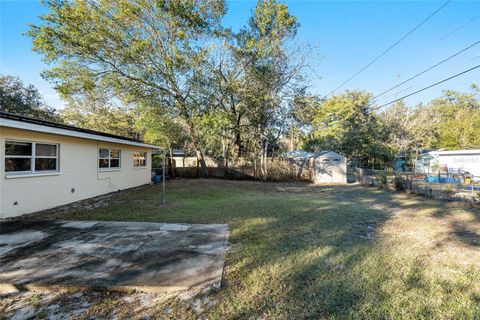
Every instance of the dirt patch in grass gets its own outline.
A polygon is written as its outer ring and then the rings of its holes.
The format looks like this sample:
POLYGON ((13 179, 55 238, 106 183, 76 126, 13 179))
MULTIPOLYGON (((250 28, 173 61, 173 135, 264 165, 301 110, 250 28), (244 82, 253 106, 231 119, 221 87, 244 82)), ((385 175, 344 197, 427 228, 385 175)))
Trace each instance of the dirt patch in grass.
POLYGON ((71 315, 76 309, 85 318, 190 318, 219 319, 250 318, 254 319, 305 318, 359 319, 480 318, 480 212, 451 203, 359 186, 319 186, 302 183, 268 183, 241 181, 176 179, 167 183, 167 205, 161 205, 161 187, 154 185, 118 193, 102 200, 102 206, 91 208, 75 207, 70 210, 41 212, 33 217, 48 219, 109 220, 197 223, 228 223, 230 227, 229 249, 226 256, 223 287, 210 292, 188 292, 168 297, 137 293, 132 294, 122 293, 94 295, 88 292, 80 293, 88 304, 82 310, 73 293, 63 295, 60 303, 40 299, 36 307, 32 306, 30 293, 1 298, 0 313, 10 316, 23 309, 48 314, 44 309, 56 304, 60 313, 71 315))

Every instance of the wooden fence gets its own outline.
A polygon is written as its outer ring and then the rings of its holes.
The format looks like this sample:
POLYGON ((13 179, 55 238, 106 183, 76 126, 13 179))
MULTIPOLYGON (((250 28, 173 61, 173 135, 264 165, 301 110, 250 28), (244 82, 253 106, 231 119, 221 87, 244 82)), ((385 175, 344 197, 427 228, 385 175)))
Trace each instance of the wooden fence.
MULTIPOLYGON (((246 170, 239 168, 211 167, 207 167, 207 173, 210 178, 216 178, 236 180, 253 180, 254 178, 252 174, 246 170)), ((179 168, 174 168, 176 177, 191 178, 197 178, 201 177, 200 167, 181 167, 179 168)))

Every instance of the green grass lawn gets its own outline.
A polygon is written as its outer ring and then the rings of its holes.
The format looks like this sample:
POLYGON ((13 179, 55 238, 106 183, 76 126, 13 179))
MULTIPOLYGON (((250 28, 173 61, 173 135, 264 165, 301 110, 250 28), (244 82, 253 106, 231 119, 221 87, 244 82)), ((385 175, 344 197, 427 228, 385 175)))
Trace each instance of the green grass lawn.
MULTIPOLYGON (((159 186, 151 186, 122 192, 108 199, 105 207, 92 210, 79 210, 60 213, 47 212, 41 215, 47 218, 93 220, 113 220, 196 223, 228 223, 230 228, 229 247, 226 257, 223 287, 219 290, 201 294, 201 319, 247 318, 258 319, 328 318, 337 319, 480 319, 480 212, 454 204, 359 186, 311 186, 300 183, 269 183, 211 180, 176 180, 167 183, 167 205, 161 205, 161 190, 159 186)), ((172 298, 155 306, 150 316, 178 318, 196 318, 200 315, 189 299, 172 298), (159 312, 167 307, 173 310, 167 314, 159 312)))

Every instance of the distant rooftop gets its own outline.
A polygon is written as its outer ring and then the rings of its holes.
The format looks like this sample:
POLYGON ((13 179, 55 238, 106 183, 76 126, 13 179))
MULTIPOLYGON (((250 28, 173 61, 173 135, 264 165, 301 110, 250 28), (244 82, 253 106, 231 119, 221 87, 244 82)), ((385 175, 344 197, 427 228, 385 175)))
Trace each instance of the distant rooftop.
POLYGON ((286 152, 282 154, 282 157, 290 159, 303 158, 313 158, 318 157, 329 152, 334 152, 330 150, 324 150, 317 152, 310 152, 303 150, 294 150, 296 151, 286 152))

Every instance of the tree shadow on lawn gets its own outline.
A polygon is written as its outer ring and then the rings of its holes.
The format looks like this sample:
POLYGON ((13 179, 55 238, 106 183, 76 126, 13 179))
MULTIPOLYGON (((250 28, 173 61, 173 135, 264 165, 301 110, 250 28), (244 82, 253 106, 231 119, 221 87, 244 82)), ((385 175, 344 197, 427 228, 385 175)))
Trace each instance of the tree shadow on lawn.
MULTIPOLYGON (((429 252, 413 250, 407 247, 398 247, 385 243, 378 231, 395 216, 391 211, 365 207, 357 204, 357 194, 348 201, 337 201, 335 210, 327 204, 322 208, 315 208, 315 201, 304 203, 310 209, 295 208, 287 215, 277 216, 269 223, 242 228, 242 232, 233 235, 229 241, 234 245, 245 242, 245 248, 229 255, 224 290, 217 293, 220 300, 220 306, 215 306, 209 311, 221 317, 236 318, 421 318, 436 317, 449 314, 454 317, 468 315, 473 309, 460 308, 455 299, 459 297, 467 304, 469 299, 474 300, 475 294, 462 296, 465 283, 455 278, 443 281, 427 269, 436 264, 430 260, 429 252), (233 267, 237 272, 228 272, 233 267)), ((414 202, 398 203, 397 194, 383 192, 381 200, 376 196, 376 192, 368 192, 362 197, 367 203, 380 204, 387 208, 415 209, 422 205, 414 202)), ((442 210, 442 204, 438 202, 431 212, 442 210)))
MULTIPOLYGON (((140 219, 165 222, 230 223, 230 251, 226 254, 224 288, 209 295, 215 302, 205 308, 205 316, 209 318, 445 318, 471 318, 480 317, 478 306, 479 292, 467 287, 472 283, 480 282, 478 268, 469 274, 455 265, 446 267, 435 260, 429 244, 417 247, 415 235, 399 230, 410 241, 402 244, 400 236, 394 243, 382 233, 387 225, 391 230, 389 236, 394 235, 397 220, 413 224, 427 224, 431 221, 447 225, 447 237, 438 239, 437 243, 449 246, 452 239, 461 241, 462 237, 479 239, 473 228, 465 223, 454 225, 451 219, 454 210, 441 201, 360 186, 308 186, 297 184, 227 183, 230 191, 226 194, 223 183, 214 181, 213 187, 201 181, 188 182, 171 192, 178 192, 176 201, 183 201, 181 208, 168 206, 163 209, 154 207, 146 214, 139 215, 140 219), (210 200, 189 202, 199 192, 210 200), (190 191, 190 182, 196 188, 194 195, 190 191), (182 198, 181 191, 189 193, 182 198)), ((151 188, 152 193, 138 196, 143 199, 154 198, 157 189, 151 188)), ((478 212, 463 208, 468 215, 473 215, 478 223, 478 212)), ((467 247, 479 249, 475 243, 462 241, 467 247)), ((436 246, 434 250, 443 250, 442 246, 436 246)), ((127 218, 132 210, 127 208, 127 218)), ((116 219, 122 219, 115 211, 116 219)))
POLYGON ((242 301, 237 307, 234 315, 226 315, 235 318, 252 318, 266 316, 306 317, 310 316, 315 317, 323 315, 340 315, 358 303, 363 294, 347 280, 350 271, 362 258, 376 237, 376 229, 390 217, 388 213, 378 210, 371 210, 366 218, 363 211, 344 205, 339 205, 336 211, 327 206, 324 210, 316 210, 312 212, 303 212, 299 210, 289 215, 277 217, 277 221, 267 226, 253 226, 229 239, 234 244, 247 241, 251 244, 242 252, 235 253, 240 257, 228 256, 227 261, 241 266, 237 273, 231 280, 227 271, 226 277, 226 294, 237 296, 234 300, 242 301))

